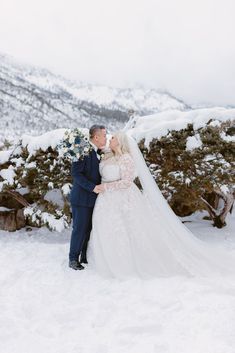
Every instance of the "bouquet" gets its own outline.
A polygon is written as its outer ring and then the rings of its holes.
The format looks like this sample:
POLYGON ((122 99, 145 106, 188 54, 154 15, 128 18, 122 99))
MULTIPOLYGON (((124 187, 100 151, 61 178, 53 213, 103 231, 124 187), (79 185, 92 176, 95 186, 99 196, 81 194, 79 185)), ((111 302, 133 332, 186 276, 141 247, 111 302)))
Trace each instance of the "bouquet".
POLYGON ((70 130, 66 130, 63 140, 61 141, 57 147, 58 151, 60 157, 63 157, 71 161, 71 162, 75 162, 79 160, 84 158, 85 156, 89 155, 93 148, 92 147, 89 141, 89 137, 84 134, 77 127, 76 129, 70 130))

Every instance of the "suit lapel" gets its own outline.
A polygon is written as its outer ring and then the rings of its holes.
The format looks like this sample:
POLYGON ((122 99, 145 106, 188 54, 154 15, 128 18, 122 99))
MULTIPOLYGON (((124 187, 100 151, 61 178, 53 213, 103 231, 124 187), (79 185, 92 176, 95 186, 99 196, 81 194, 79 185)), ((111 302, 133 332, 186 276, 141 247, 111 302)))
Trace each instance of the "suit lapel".
POLYGON ((98 159, 97 154, 93 148, 92 153, 92 157, 99 165, 100 160, 98 159))

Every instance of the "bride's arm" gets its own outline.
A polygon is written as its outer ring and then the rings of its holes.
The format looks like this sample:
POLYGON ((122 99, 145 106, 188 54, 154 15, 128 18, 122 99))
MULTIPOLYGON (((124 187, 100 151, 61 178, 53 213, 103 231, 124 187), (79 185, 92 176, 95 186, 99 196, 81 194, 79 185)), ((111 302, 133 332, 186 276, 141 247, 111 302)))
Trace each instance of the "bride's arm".
POLYGON ((104 183, 104 190, 107 191, 111 191, 116 190, 129 188, 134 180, 135 172, 134 162, 130 154, 125 154, 120 157, 119 163, 121 178, 120 180, 108 183, 104 183))

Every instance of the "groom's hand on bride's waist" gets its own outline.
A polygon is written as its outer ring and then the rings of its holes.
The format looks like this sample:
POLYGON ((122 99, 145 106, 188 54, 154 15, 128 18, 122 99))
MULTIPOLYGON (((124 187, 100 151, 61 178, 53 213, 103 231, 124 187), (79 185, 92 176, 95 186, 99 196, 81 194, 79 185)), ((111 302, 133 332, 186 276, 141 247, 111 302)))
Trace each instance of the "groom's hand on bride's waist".
POLYGON ((97 195, 98 194, 104 191, 104 185, 100 184, 98 186, 97 184, 93 190, 93 193, 94 191, 97 195))

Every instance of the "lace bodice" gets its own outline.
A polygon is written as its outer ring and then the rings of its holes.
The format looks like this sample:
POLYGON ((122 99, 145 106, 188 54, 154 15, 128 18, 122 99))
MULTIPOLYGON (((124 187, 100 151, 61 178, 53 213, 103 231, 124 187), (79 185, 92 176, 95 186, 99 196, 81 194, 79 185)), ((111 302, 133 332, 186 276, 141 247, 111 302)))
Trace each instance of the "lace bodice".
POLYGON ((127 153, 120 156, 117 160, 114 156, 106 160, 101 161, 100 166, 100 172, 102 179, 102 185, 103 183, 106 191, 110 191, 129 188, 133 182, 135 174, 134 162, 130 154, 127 153))

